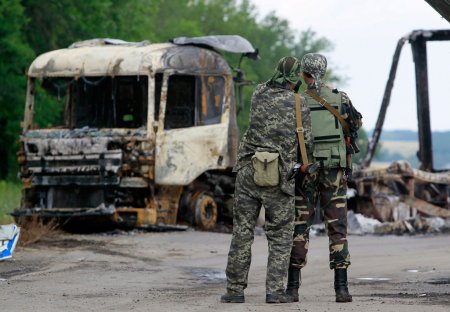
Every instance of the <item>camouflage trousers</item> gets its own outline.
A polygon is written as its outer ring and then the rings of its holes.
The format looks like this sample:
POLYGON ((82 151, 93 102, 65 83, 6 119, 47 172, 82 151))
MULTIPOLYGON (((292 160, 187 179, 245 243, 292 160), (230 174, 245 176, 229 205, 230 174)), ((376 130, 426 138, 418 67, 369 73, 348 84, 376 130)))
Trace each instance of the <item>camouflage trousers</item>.
POLYGON ((307 262, 307 255, 309 244, 309 230, 314 220, 316 203, 319 201, 323 219, 326 225, 329 239, 329 259, 330 269, 343 268, 347 268, 350 264, 350 255, 348 250, 347 233, 347 207, 346 194, 347 188, 346 183, 343 179, 343 169, 334 169, 320 170, 311 175, 303 177, 303 181, 296 184, 296 189, 295 206, 296 214, 294 234, 294 239, 291 253, 290 266, 294 268, 303 268, 307 262))
POLYGON ((284 292, 284 282, 286 278, 293 238, 294 204, 294 197, 281 191, 280 186, 268 187, 262 187, 255 185, 253 178, 253 167, 249 165, 240 169, 237 174, 235 193, 233 217, 233 230, 226 271, 227 281, 227 292, 233 294, 242 294, 247 285, 248 276, 251 260, 251 246, 254 240, 254 230, 262 204, 265 208, 265 223, 264 228, 268 242, 268 257, 266 281, 266 293, 284 292))

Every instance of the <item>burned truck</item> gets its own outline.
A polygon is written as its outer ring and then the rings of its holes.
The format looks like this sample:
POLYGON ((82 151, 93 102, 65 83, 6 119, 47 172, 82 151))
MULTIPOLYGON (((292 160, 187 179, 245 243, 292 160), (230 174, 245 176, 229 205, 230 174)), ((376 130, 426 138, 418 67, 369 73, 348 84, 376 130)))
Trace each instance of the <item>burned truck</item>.
POLYGON ((247 40, 239 36, 209 36, 193 38, 179 37, 168 43, 153 44, 147 41, 135 43, 114 39, 95 39, 74 43, 68 48, 45 53, 34 60, 29 69, 24 120, 18 155, 23 191, 21 206, 12 214, 17 218, 35 215, 46 218, 57 218, 61 220, 106 219, 120 226, 144 228, 149 227, 168 227, 177 225, 180 220, 203 229, 213 229, 218 215, 231 216, 233 181, 231 170, 236 158, 238 138, 235 91, 244 85, 242 71, 236 69, 237 77, 233 77, 233 69, 218 50, 236 53, 253 58, 257 58, 257 52, 247 40), (60 103, 55 108, 59 124, 39 122, 39 114, 46 103, 60 103))

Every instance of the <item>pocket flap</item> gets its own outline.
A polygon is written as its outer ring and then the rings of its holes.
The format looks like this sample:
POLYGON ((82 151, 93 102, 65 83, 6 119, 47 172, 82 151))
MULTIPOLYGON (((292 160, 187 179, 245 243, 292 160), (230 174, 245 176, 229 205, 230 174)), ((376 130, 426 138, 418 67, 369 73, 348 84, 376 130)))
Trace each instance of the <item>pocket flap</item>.
POLYGON ((313 152, 313 155, 315 159, 320 160, 328 160, 330 158, 331 154, 331 150, 327 149, 325 150, 317 150, 313 152))
POLYGON ((253 157, 264 163, 266 159, 268 163, 269 163, 275 160, 279 157, 279 155, 278 153, 268 152, 260 152, 256 151, 253 157))

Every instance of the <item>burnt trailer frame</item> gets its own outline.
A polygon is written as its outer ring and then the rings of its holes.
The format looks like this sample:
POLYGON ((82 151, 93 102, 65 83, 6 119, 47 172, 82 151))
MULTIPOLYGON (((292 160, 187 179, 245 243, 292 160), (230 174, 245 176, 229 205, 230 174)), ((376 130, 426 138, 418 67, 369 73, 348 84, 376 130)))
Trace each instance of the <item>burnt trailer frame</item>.
POLYGON ((401 51, 405 42, 409 41, 411 45, 415 67, 416 86, 417 108, 418 127, 419 133, 419 149, 420 169, 425 171, 434 172, 432 152, 432 144, 429 103, 428 80, 427 52, 426 43, 429 41, 446 41, 450 40, 450 29, 442 30, 416 30, 401 38, 398 42, 395 50, 391 67, 375 128, 366 153, 361 165, 363 169, 369 167, 374 156, 381 134, 387 110, 389 105, 401 51))
POLYGON ((356 211, 383 221, 395 221, 413 217, 419 213, 425 215, 444 217, 450 217, 450 170, 434 170, 433 161, 432 140, 430 119, 428 79, 427 52, 426 42, 431 41, 450 41, 450 29, 443 30, 416 30, 399 39, 394 54, 376 125, 369 143, 367 152, 360 166, 354 171, 354 180, 349 185, 357 191, 357 196, 349 200, 349 205, 356 211), (415 68, 419 148, 418 155, 420 162, 420 169, 414 169, 408 163, 401 161, 392 163, 388 168, 380 169, 370 167, 380 138, 391 96, 401 51, 406 41, 411 44, 412 51, 415 68))
POLYGON ((233 75, 234 69, 227 62, 219 49, 257 59, 257 52, 247 40, 239 36, 209 36, 193 38, 177 38, 168 43, 128 42, 116 39, 93 39, 75 43, 66 49, 51 51, 37 57, 29 67, 23 130, 18 157, 23 188, 21 206, 12 213, 17 218, 36 215, 44 217, 77 220, 87 219, 100 220, 102 216, 116 224, 131 227, 172 227, 182 220, 205 229, 213 228, 219 214, 230 216, 234 181, 231 171, 235 161, 239 136, 236 118, 235 88, 242 87, 233 75), (35 129, 35 97, 38 90, 55 84, 59 98, 60 84, 54 83, 55 79, 63 80, 66 93, 63 126, 35 129))

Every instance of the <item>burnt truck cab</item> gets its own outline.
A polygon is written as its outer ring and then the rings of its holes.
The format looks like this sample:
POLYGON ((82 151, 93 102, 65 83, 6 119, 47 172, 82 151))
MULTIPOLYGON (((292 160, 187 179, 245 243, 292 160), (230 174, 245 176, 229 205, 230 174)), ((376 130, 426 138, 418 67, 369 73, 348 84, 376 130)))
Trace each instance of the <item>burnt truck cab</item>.
POLYGON ((180 219, 204 229, 213 228, 219 214, 230 215, 233 187, 232 167, 236 158, 238 139, 235 94, 232 69, 216 48, 249 56, 258 53, 245 38, 237 36, 210 36, 194 38, 176 38, 170 43, 152 44, 148 42, 131 43, 113 39, 93 39, 72 44, 69 48, 48 52, 36 58, 29 68, 24 121, 18 156, 23 190, 21 206, 12 214, 16 217, 36 215, 48 218, 75 219, 105 217, 117 224, 134 227, 175 226, 180 219), (45 123, 46 116, 42 116, 38 125, 38 114, 47 103, 60 112, 50 112, 59 116, 59 125, 45 123))

